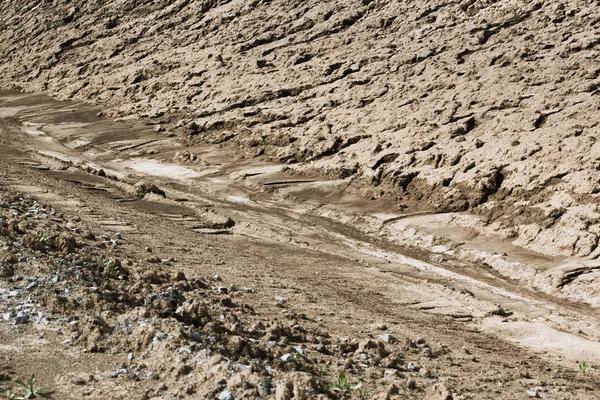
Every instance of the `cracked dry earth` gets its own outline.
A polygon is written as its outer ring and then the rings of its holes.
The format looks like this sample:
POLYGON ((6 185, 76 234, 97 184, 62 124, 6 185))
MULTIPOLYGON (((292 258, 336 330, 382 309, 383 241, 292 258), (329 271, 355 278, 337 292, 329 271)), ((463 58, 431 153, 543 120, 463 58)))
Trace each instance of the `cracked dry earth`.
POLYGON ((0 386, 19 392, 12 381, 35 374, 46 395, 59 399, 413 398, 418 399, 521 398, 600 399, 600 306, 598 131, 598 55, 600 10, 596 1, 277 1, 180 0, 176 1, 1 1, 0 8, 0 106, 0 386))

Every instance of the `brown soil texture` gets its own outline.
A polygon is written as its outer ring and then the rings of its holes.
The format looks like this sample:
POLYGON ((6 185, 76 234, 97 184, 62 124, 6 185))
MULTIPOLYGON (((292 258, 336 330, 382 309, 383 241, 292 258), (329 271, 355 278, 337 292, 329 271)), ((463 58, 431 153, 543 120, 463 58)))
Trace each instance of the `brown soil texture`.
MULTIPOLYGON (((135 190, 122 190, 117 198, 110 185, 124 183, 96 171, 82 172, 80 167, 36 163, 35 154, 18 151, 24 144, 3 132, 0 163, 0 383, 14 393, 24 394, 12 381, 35 374, 43 396, 56 399, 324 399, 328 398, 429 399, 433 400, 532 397, 580 399, 598 398, 597 368, 592 364, 583 372, 575 364, 546 360, 517 345, 464 324, 474 319, 468 315, 425 314, 436 306, 411 307, 416 303, 397 291, 410 290, 410 284, 428 285, 426 281, 391 275, 372 267, 361 273, 361 264, 333 255, 283 244, 264 243, 243 235, 216 236, 201 235, 160 215, 179 209, 151 191, 140 197, 135 190), (349 386, 339 385, 338 373, 343 370, 349 386), (65 209, 45 203, 43 199, 52 199, 65 209)), ((511 314, 498 307, 475 319, 500 318, 509 323, 511 314)), ((477 302, 474 294, 467 291, 455 294, 464 301, 477 302)), ((422 285, 417 291, 431 291, 422 285)))
POLYGON ((0 81, 5 87, 34 91, 47 90, 60 98, 80 99, 110 107, 113 115, 146 117, 198 142, 228 142, 245 150, 248 155, 269 157, 300 164, 296 168, 349 179, 366 196, 388 196, 406 204, 434 211, 474 210, 499 235, 516 239, 519 245, 553 256, 598 257, 599 213, 596 206, 600 189, 598 129, 598 53, 600 12, 595 1, 503 1, 481 0, 449 1, 263 1, 239 2, 223 0, 130 1, 28 1, 4 0, 0 6, 0 81))
POLYGON ((600 127, 600 8, 597 1, 501 0, 426 1, 140 0, 0 0, 0 386, 23 396, 13 381, 35 374, 46 396, 58 399, 254 399, 399 398, 439 400, 516 398, 599 399, 600 307, 600 127))

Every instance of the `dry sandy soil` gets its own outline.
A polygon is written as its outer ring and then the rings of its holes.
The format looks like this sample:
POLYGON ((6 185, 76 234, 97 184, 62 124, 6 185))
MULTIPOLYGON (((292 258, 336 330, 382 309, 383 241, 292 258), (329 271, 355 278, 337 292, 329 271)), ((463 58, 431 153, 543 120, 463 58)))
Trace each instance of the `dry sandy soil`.
POLYGON ((600 290, 598 120, 600 13, 596 2, 588 1, 339 2, 229 1, 2 1, 0 8, 0 119, 0 385, 19 392, 11 381, 34 374, 52 398, 196 398, 201 399, 274 398, 529 398, 579 399, 600 398, 600 290), (347 387, 339 382, 339 370, 349 378, 347 387))

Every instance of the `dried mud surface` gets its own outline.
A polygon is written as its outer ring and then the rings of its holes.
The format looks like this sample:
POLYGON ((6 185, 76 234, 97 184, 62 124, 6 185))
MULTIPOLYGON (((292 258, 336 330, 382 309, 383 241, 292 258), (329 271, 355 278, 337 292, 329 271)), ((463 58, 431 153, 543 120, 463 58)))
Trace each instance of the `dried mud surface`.
POLYGON ((180 0, 176 1, 5 1, 0 2, 0 91, 0 112, 0 386, 34 373, 54 398, 271 398, 284 399, 356 397, 435 399, 524 398, 588 399, 597 397, 600 350, 600 241, 598 121, 600 14, 596 1, 287 1, 180 0), (332 389, 340 370, 361 390, 343 394, 332 389))
MULTIPOLYGON (((558 294, 548 296, 509 281, 457 251, 436 249, 435 239, 396 225, 415 221, 394 218, 382 227, 372 222, 377 217, 360 209, 387 211, 388 203, 362 200, 340 192, 338 181, 302 179, 284 171, 286 165, 240 160, 220 146, 183 147, 178 140, 135 121, 117 122, 97 116, 98 111, 75 102, 58 102, 47 97, 13 92, 0 95, 0 171, 0 376, 3 387, 14 387, 11 381, 34 374, 52 398, 215 399, 401 398, 428 399, 514 398, 532 397, 578 399, 597 398, 600 319, 595 308, 558 294), (362 384, 359 390, 343 394, 334 389, 343 370, 351 386, 362 384)), ((573 282, 586 274, 572 273, 573 282)))

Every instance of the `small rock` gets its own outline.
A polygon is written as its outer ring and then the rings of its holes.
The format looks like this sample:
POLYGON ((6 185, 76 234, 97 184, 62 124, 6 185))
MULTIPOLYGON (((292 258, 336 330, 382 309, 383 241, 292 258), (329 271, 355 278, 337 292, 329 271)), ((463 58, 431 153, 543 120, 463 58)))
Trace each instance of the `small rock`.
POLYGON ((411 371, 417 371, 418 369, 418 368, 414 362, 409 362, 407 366, 407 369, 411 371))
POLYGON ((287 299, 280 296, 274 296, 275 300, 281 303, 286 303, 287 301, 287 299))
POLYGON ((377 337, 386 343, 394 343, 397 341, 395 337, 389 334, 382 334, 377 337))
POLYGON ((115 233, 114 237, 116 238, 114 239, 118 239, 121 240, 122 238, 122 234, 120 232, 116 232, 118 233, 115 233))
POLYGON ((217 274, 216 273, 213 277, 213 280, 218 281, 222 281, 222 278, 217 274))
POLYGON ((201 280, 197 280, 195 281, 198 286, 204 289, 208 289, 210 287, 209 283, 205 282, 201 280))
POLYGON ((152 342, 154 346, 158 345, 159 342, 167 338, 167 334, 163 332, 157 332, 154 337, 152 342))
POLYGON ((228 294, 229 292, 228 288, 226 287, 218 287, 217 290, 219 293, 224 294, 228 294))
POLYGON ((219 395, 218 399, 221 400, 233 400, 233 397, 231 393, 227 390, 223 390, 219 395))
POLYGON ((130 352, 129 354, 128 352, 128 360, 131 361, 134 359, 134 353, 130 352))
POLYGON ((29 320, 29 315, 26 314, 21 311, 19 312, 18 312, 14 322, 15 326, 16 325, 26 324, 29 320))

